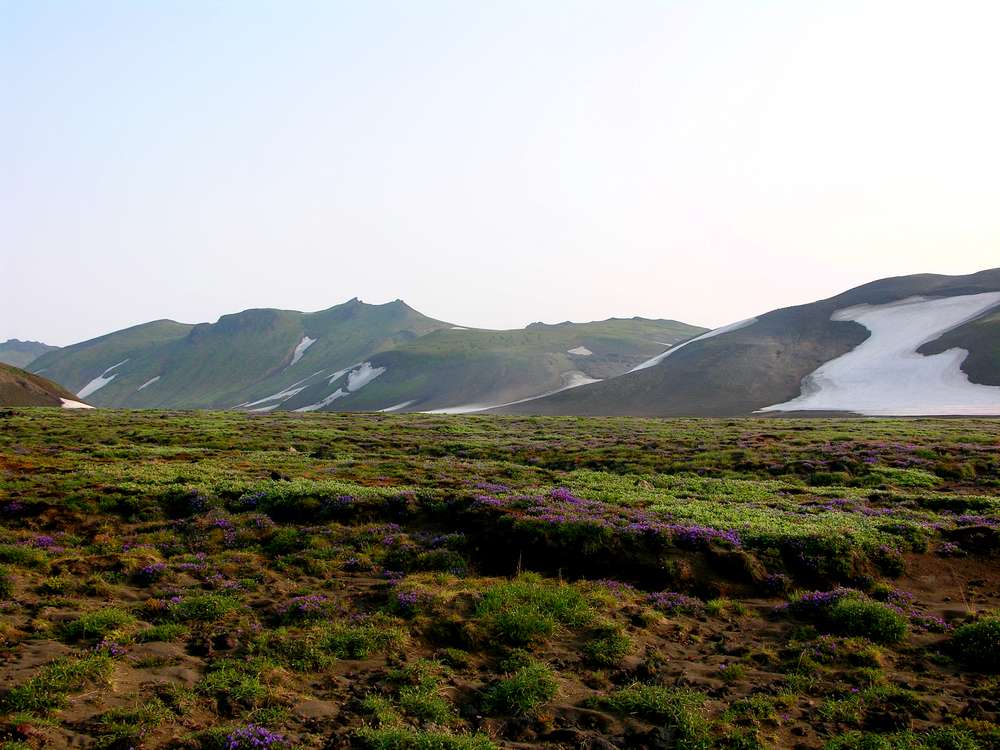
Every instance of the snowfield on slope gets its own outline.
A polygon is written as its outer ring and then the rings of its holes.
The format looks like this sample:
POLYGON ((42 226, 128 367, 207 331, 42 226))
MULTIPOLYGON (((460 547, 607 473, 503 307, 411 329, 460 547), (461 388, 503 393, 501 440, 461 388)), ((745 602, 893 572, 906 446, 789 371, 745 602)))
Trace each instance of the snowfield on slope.
POLYGON ((142 390, 158 381, 161 377, 159 374, 144 383, 137 388, 137 392, 142 390))
POLYGON ((103 373, 86 384, 76 395, 81 398, 85 398, 102 388, 113 380, 117 375, 117 373, 108 376, 109 372, 127 363, 130 359, 126 359, 106 369, 103 373))
POLYGON ((1000 415, 1000 387, 974 384, 960 368, 969 352, 956 347, 934 355, 921 355, 915 350, 950 330, 981 315, 1000 303, 1000 291, 942 298, 913 297, 881 305, 862 304, 835 311, 830 320, 859 322, 871 332, 870 336, 853 350, 824 364, 803 379, 801 395, 787 402, 762 408, 760 412, 814 410, 851 411, 873 416, 962 415, 1000 415))
POLYGON ((741 329, 749 326, 757 322, 757 317, 743 320, 712 330, 683 342, 652 358, 644 362, 629 370, 629 373, 636 372, 657 365, 669 356, 688 345, 692 343, 741 329))
POLYGON ((347 380, 346 389, 339 388, 318 402, 295 409, 296 412, 313 412, 324 408, 336 400, 360 389, 385 372, 386 367, 373 367, 370 362, 364 362, 355 369, 338 371, 330 381, 331 386, 333 381, 347 372, 347 380))
POLYGON ((299 361, 310 346, 319 339, 311 338, 308 336, 304 336, 296 346, 293 353, 293 358, 288 367, 294 366, 299 361))
POLYGON ((73 400, 60 397, 61 404, 61 408, 70 409, 93 409, 93 406, 73 400))
POLYGON ((533 396, 509 402, 496 404, 467 404, 431 410, 422 413, 433 414, 461 414, 477 412, 524 403, 558 393, 562 391, 601 381, 590 377, 580 371, 574 370, 562 374, 563 385, 559 388, 533 396))
POLYGON ((355 392, 366 385, 386 371, 386 367, 373 367, 370 362, 364 362, 359 368, 350 372, 347 377, 347 390, 350 392, 355 392))
POLYGON ((567 353, 580 356, 590 356, 594 353, 585 346, 581 345, 571 349, 567 350, 567 353))
POLYGON ((235 408, 248 408, 274 401, 279 402, 266 408, 250 409, 252 411, 269 411, 275 409, 281 403, 290 399, 310 386, 302 384, 323 373, 325 371, 320 370, 307 377, 296 382, 278 392, 252 402, 245 402, 232 407, 235 408))

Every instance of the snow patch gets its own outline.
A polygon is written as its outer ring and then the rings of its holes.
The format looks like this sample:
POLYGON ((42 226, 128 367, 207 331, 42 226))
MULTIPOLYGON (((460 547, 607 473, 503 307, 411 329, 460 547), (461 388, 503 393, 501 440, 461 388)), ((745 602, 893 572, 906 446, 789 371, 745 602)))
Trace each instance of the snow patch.
POLYGON ((567 353, 580 356, 589 356, 593 355, 593 352, 583 345, 567 350, 567 353))
POLYGON ((590 377, 580 371, 573 370, 562 375, 563 385, 559 388, 533 396, 509 402, 497 404, 467 404, 426 411, 427 414, 460 414, 478 412, 527 402, 545 397, 566 390, 601 381, 590 377))
POLYGON ((338 388, 335 392, 329 395, 320 401, 306 406, 295 409, 296 412, 310 412, 319 410, 325 407, 342 397, 349 394, 341 388, 338 388))
POLYGON ((93 409, 94 407, 90 405, 77 401, 60 397, 60 401, 62 402, 61 407, 67 409, 93 409))
POLYGON ((162 377, 157 375, 144 383, 137 388, 137 392, 142 390, 156 382, 162 377))
POLYGON ((749 326, 758 321, 757 318, 749 318, 715 329, 683 342, 652 358, 632 368, 629 372, 636 372, 659 364, 666 358, 682 348, 692 343, 741 329, 749 326))
POLYGON ((451 330, 458 331, 465 331, 469 330, 469 329, 465 327, 453 326, 449 329, 451 330))
POLYGON ((84 398, 92 394, 112 381, 117 375, 117 373, 108 376, 108 373, 129 361, 129 358, 106 369, 103 373, 86 384, 81 390, 77 392, 77 397, 84 398))
MULTIPOLYGON (((330 380, 330 385, 345 373, 347 373, 346 388, 339 388, 335 391, 320 401, 294 410, 298 412, 307 412, 316 411, 324 408, 338 399, 357 391, 385 372, 387 368, 381 367, 372 367, 371 362, 364 362, 353 369, 349 368, 336 372, 330 380)), ((407 404, 399 405, 400 409, 407 404)))
POLYGON ((1000 387, 973 384, 959 367, 969 353, 958 347, 933 355, 920 355, 916 350, 950 330, 976 318, 1000 302, 1000 291, 943 298, 912 297, 881 305, 862 304, 835 311, 830 320, 859 322, 871 332, 870 336, 851 351, 824 364, 803 379, 801 395, 787 402, 762 408, 761 412, 811 410, 851 411, 874 416, 958 415, 1000 415, 1000 387))
POLYGON ((296 346, 293 353, 293 358, 288 367, 294 366, 299 361, 310 346, 318 340, 305 335, 296 346))
POLYGON ((378 410, 380 412, 386 413, 390 412, 394 412, 402 409, 414 403, 414 400, 410 400, 388 407, 378 410))
POLYGON ((361 366, 349 373, 347 377, 347 390, 350 392, 355 392, 366 385, 386 371, 386 367, 373 367, 370 362, 364 362, 361 366))
POLYGON ((355 368, 360 367, 362 363, 357 363, 346 368, 336 371, 330 378, 328 382, 329 385, 333 385, 334 382, 347 373, 355 368))
POLYGON ((302 385, 317 375, 321 374, 324 371, 320 370, 274 394, 252 402, 245 402, 237 405, 232 408, 248 408, 253 407, 273 401, 279 402, 265 409, 249 409, 252 411, 268 411, 275 408, 283 402, 291 398, 307 388, 307 385, 302 385))

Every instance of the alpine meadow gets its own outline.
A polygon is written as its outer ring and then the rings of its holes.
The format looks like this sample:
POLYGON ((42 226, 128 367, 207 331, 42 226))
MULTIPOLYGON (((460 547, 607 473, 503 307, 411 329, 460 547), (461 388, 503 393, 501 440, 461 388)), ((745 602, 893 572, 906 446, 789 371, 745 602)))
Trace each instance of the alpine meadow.
POLYGON ((998 4, 989 0, 772 0, 473 1, 173 0, 3 0, 0 16, 0 750, 1000 750, 1000 129, 998 4))

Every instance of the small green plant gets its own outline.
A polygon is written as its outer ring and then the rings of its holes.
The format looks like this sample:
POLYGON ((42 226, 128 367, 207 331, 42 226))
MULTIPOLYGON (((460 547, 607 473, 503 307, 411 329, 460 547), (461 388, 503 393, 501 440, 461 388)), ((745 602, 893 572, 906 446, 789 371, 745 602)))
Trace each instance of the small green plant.
POLYGON ((91 653, 81 657, 63 657, 50 662, 24 683, 12 687, 0 701, 0 708, 8 712, 23 711, 35 713, 43 713, 63 707, 66 703, 66 697, 69 693, 81 690, 90 682, 106 679, 112 671, 113 661, 109 656, 99 653, 91 653))
POLYGON ((965 624, 956 629, 953 634, 950 644, 956 656, 964 662, 985 671, 1000 671, 1000 617, 987 617, 974 622, 965 624))
POLYGON ((115 607, 111 607, 84 614, 79 618, 64 625, 61 629, 63 636, 69 640, 100 639, 116 631, 132 625, 136 622, 136 617, 126 610, 115 607))
POLYGON ((263 705, 271 692, 262 680, 262 675, 271 665, 264 660, 256 659, 248 661, 233 659, 222 659, 210 664, 209 670, 195 688, 199 693, 209 695, 224 695, 231 700, 247 707, 258 708, 263 705))
POLYGON ((719 678, 726 682, 733 682, 742 678, 746 672, 746 666, 738 661, 726 664, 720 665, 718 673, 719 678))
POLYGON ((391 618, 374 617, 359 624, 342 624, 333 626, 326 630, 320 639, 321 647, 338 658, 347 659, 361 659, 404 646, 409 638, 407 630, 391 618))
POLYGON ((136 635, 136 640, 143 643, 161 641, 165 642, 174 641, 179 639, 188 633, 188 627, 180 623, 168 622, 154 625, 140 632, 136 635))
POLYGON ((183 622, 189 621, 214 622, 239 609, 241 605, 239 601, 230 596, 213 593, 207 593, 184 597, 170 608, 173 619, 183 622))
POLYGON ((131 708, 118 708, 110 710, 100 717, 100 732, 97 738, 97 747, 104 748, 138 747, 148 730, 172 718, 173 714, 163 702, 154 697, 131 708))
POLYGON ((625 715, 635 715, 651 721, 662 722, 676 728, 676 749, 681 750, 705 750, 711 746, 711 738, 708 721, 705 716, 704 707, 707 699, 704 694, 685 689, 639 684, 634 685, 598 698, 593 702, 614 712, 625 715))
POLYGON ((405 728, 378 728, 364 727, 358 731, 356 736, 362 747, 371 750, 496 750, 497 746, 486 736, 481 734, 452 734, 438 731, 420 730, 405 728))
POLYGON ((588 662, 599 667, 614 667, 620 665, 624 658, 630 654, 634 647, 632 639, 618 628, 610 627, 605 629, 596 638, 585 644, 583 651, 588 662))
POLYGON ((0 544, 0 563, 7 563, 16 567, 43 571, 47 571, 50 565, 48 556, 43 550, 23 545, 5 544, 0 544))
POLYGON ((876 643, 891 644, 900 642, 908 635, 909 625, 905 616, 899 612, 880 602, 851 597, 843 597, 830 606, 827 616, 832 627, 838 631, 847 635, 865 637, 876 643))
POLYGON ((536 574, 524 573, 513 580, 493 585, 483 593, 476 609, 476 615, 484 621, 491 635, 510 645, 527 645, 550 636, 558 625, 584 625, 592 619, 593 613, 584 596, 574 587, 566 584, 545 582, 536 574))
POLYGON ((12 597, 14 593, 14 582, 11 570, 7 565, 0 565, 0 600, 4 599, 8 599, 12 597))
POLYGON ((486 691, 484 698, 484 709, 491 714, 517 714, 522 715, 534 713, 537 709, 557 695, 558 687, 554 672, 548 665, 537 661, 521 667, 506 678, 502 679, 486 691))

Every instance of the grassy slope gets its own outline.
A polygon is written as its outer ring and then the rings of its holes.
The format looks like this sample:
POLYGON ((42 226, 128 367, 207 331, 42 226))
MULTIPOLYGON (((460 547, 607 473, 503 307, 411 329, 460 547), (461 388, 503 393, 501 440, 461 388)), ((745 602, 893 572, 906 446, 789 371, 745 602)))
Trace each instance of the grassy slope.
MULTIPOLYGON (((702 333, 704 329, 675 321, 632 318, 583 323, 535 324, 521 330, 440 330, 373 358, 373 364, 387 368, 385 373, 363 389, 330 405, 339 410, 374 410, 412 400, 409 410, 421 410, 468 404, 495 404, 530 397, 561 388, 566 373, 575 371, 596 379, 616 376, 663 350, 665 345, 702 333), (568 354, 568 350, 583 346, 593 352, 589 355, 568 354)), ((302 393, 287 405, 291 408, 315 402, 341 384, 302 393)))
POLYGON ((45 378, 5 364, 0 364, 0 406, 62 406, 61 398, 77 400, 76 396, 61 386, 45 378))
POLYGON ((509 413, 601 415, 694 416, 716 416, 746 414, 768 405, 784 402, 799 395, 801 379, 823 363, 849 351, 867 338, 868 331, 858 323, 829 321, 834 310, 862 303, 881 304, 914 295, 958 295, 1000 290, 1000 268, 966 276, 919 275, 879 280, 816 303, 777 310, 763 315, 751 326, 686 346, 659 365, 640 372, 504 409, 509 413))
MULTIPOLYGON (((170 342, 183 337, 191 330, 192 326, 168 320, 159 320, 135 326, 44 354, 31 364, 30 370, 65 384, 67 388, 76 393, 94 378, 100 375, 108 368, 127 359, 132 367, 140 368, 145 360, 156 357, 156 351, 170 342)), ((99 398, 94 398, 93 402, 98 405, 111 405, 99 398)))
POLYGON ((11 365, 23 369, 44 353, 58 349, 40 342, 28 341, 22 341, 15 339, 11 339, 5 342, 0 342, 0 363, 11 365))
POLYGON ((255 309, 221 317, 217 323, 189 325, 160 321, 114 333, 39 358, 34 367, 47 369, 78 390, 109 367, 128 359, 126 364, 114 370, 116 378, 92 395, 91 400, 100 406, 201 408, 228 407, 271 394, 320 369, 344 367, 447 324, 423 316, 401 302, 370 306, 354 300, 314 314, 272 309, 255 309), (294 366, 290 366, 295 349, 305 335, 317 340, 294 366), (160 380, 138 391, 143 384, 159 375, 160 380))
POLYGON ((961 650, 955 628, 987 624, 1000 602, 999 420, 668 420, 138 412, 110 410, 79 413, 6 410, 0 418, 0 633, 0 729, 9 749, 64 747, 220 748, 231 734, 252 723, 290 740, 270 747, 325 750, 335 747, 541 750, 556 747, 714 750, 800 748, 816 750, 994 750, 1000 733, 995 638, 961 650), (834 618, 822 602, 828 590, 864 604, 876 617, 834 618), (886 638, 886 620, 902 632, 886 638))

